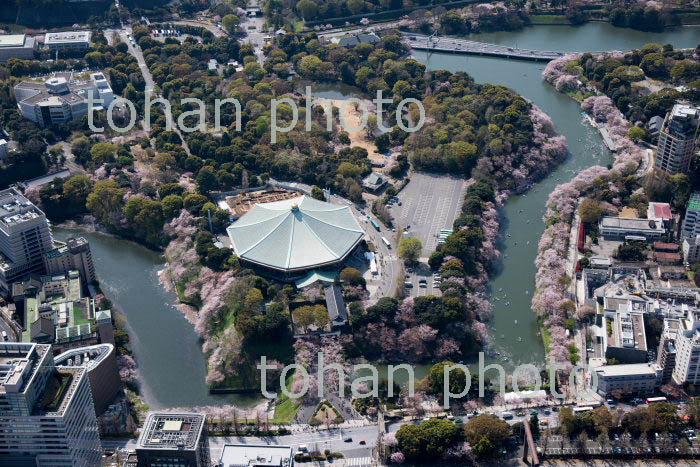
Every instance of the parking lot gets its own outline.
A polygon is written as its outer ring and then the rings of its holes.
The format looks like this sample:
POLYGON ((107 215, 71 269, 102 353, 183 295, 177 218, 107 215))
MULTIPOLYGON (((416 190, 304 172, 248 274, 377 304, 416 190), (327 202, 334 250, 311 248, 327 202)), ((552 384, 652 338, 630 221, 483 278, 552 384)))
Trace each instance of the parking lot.
POLYGON ((455 218, 459 215, 465 188, 465 180, 458 178, 430 174, 414 173, 408 185, 398 195, 401 205, 396 204, 391 208, 396 224, 405 229, 409 225, 408 234, 421 240, 423 244, 423 255, 426 259, 435 249, 437 245, 437 235, 440 230, 451 229, 455 218))
POLYGON ((457 178, 428 174, 420 174, 414 173, 409 184, 398 194, 398 202, 390 206, 396 224, 406 231, 404 235, 420 238, 423 245, 421 263, 417 266, 408 270, 404 279, 404 283, 412 285, 406 288, 407 295, 413 296, 440 295, 439 285, 434 282, 435 277, 427 264, 427 259, 437 246, 439 230, 451 229, 455 218, 459 215, 465 188, 465 180, 457 178))
POLYGON ((542 437, 538 443, 546 456, 563 457, 586 455, 590 456, 626 457, 654 457, 660 455, 665 457, 670 456, 698 456, 700 452, 700 446, 697 441, 697 437, 693 431, 690 440, 687 436, 680 437, 663 433, 654 433, 647 436, 642 435, 638 438, 634 438, 626 433, 620 435, 614 434, 609 437, 600 437, 596 440, 581 438, 571 440, 566 436, 550 434, 542 437))

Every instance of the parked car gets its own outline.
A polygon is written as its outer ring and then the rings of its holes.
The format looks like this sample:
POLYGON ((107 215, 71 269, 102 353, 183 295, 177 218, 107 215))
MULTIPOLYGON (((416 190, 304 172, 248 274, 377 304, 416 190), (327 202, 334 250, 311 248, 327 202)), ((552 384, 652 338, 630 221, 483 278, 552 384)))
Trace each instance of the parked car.
POLYGON ((366 441, 364 440, 362 440, 358 443, 361 445, 366 445, 366 441))
POLYGON ((345 437, 344 442, 348 443, 353 441, 354 440, 350 437, 347 438, 346 439, 345 437))

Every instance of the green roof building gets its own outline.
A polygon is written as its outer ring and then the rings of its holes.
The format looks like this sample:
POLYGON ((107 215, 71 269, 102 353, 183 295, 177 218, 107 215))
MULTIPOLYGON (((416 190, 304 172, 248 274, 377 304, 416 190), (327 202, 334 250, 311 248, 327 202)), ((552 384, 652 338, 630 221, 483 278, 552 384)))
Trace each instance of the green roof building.
POLYGON ((261 204, 255 206, 227 229, 228 234, 235 252, 241 260, 275 275, 281 274, 290 279, 294 276, 303 276, 308 270, 337 265, 344 261, 364 237, 364 232, 348 206, 340 206, 316 200, 306 195, 291 199, 261 204))

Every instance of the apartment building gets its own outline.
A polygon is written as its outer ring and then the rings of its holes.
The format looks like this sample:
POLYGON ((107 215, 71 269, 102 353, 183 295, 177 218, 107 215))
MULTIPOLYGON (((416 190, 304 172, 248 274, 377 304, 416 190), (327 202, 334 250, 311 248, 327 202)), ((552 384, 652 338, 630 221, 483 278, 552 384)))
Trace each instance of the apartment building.
POLYGON ((0 343, 0 464, 16 467, 100 467, 102 452, 92 397, 86 368, 68 367, 57 368, 54 363, 53 353, 49 345, 25 343, 0 343))
POLYGON ((0 295, 9 293, 11 283, 32 272, 44 272, 43 254, 53 248, 53 241, 48 221, 45 214, 14 188, 0 191, 0 295))
POLYGON ((688 383, 693 384, 700 382, 700 322, 698 322, 694 313, 690 312, 686 318, 680 320, 676 341, 676 358, 675 367, 672 376, 673 381, 678 384, 688 383))
POLYGON ((688 172, 692 158, 696 148, 696 140, 700 123, 700 108, 685 104, 676 104, 666 116, 659 135, 655 166, 671 175, 688 172))
POLYGON ((44 261, 47 274, 52 275, 66 273, 71 270, 78 270, 84 283, 88 284, 97 281, 93 259, 88 241, 82 237, 75 238, 71 236, 65 243, 54 249, 48 252, 44 256, 44 261))
POLYGON ((683 256, 683 260, 685 264, 691 265, 699 261, 700 261, 700 235, 695 235, 697 236, 689 237, 684 239, 682 244, 683 256))
POLYGON ((700 235, 700 193, 693 193, 690 198, 683 221, 681 231, 681 238, 682 240, 695 238, 696 236, 700 235))

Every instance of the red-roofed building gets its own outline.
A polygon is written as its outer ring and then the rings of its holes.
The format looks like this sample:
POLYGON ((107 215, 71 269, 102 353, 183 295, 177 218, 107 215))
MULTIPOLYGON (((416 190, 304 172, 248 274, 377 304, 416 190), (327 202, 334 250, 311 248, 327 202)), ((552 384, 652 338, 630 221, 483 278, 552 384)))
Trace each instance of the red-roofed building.
POLYGON ((674 217, 671 211, 670 203, 650 202, 648 206, 647 215, 647 219, 662 219, 664 226, 668 229, 672 229, 674 221, 674 217))
POLYGON ((674 253, 679 251, 680 247, 679 245, 674 243, 660 242, 654 242, 653 245, 654 251, 661 252, 669 252, 674 253))
POLYGON ((681 260, 681 255, 678 253, 658 252, 654 252, 654 258, 657 262, 666 264, 679 263, 681 260))

